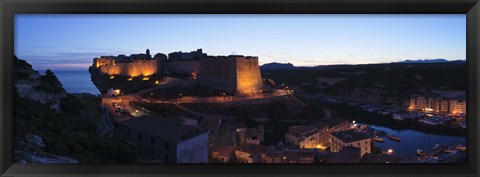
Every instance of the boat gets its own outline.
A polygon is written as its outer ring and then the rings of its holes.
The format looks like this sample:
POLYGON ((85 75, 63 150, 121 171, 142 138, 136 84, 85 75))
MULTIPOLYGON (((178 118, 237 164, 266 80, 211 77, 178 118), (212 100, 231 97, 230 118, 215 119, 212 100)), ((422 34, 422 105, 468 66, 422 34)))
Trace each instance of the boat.
POLYGON ((380 142, 384 142, 384 139, 378 136, 376 136, 372 139, 375 141, 380 142))
POLYGON ((397 142, 401 141, 400 138, 390 134, 385 136, 391 140, 395 141, 399 141, 397 142))
POLYGON ((462 145, 457 145, 456 148, 457 150, 464 151, 466 150, 466 146, 462 145))
POLYGON ((426 156, 427 154, 421 149, 417 149, 416 152, 417 155, 422 156, 426 156))
POLYGON ((456 151, 458 151, 454 148, 448 147, 450 148, 447 148, 443 151, 447 153, 452 153, 456 151))

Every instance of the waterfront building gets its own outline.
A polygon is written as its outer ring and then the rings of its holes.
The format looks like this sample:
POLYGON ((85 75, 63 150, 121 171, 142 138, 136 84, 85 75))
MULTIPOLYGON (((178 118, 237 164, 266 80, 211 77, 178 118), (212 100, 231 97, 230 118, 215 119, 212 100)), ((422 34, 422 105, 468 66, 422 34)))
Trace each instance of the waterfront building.
POLYGON ((439 113, 461 114, 465 114, 466 112, 466 103, 465 99, 451 99, 439 97, 433 97, 419 96, 417 97, 411 98, 410 101, 409 110, 413 110, 426 112, 439 113))
POLYGON ((350 129, 350 123, 347 119, 339 118, 331 118, 333 119, 329 119, 325 122, 328 126, 328 132, 330 133, 334 132, 345 131, 350 129))
POLYGON ((346 131, 336 132, 332 133, 331 146, 331 151, 334 152, 338 152, 341 150, 345 147, 356 147, 360 148, 361 153, 361 157, 362 156, 367 153, 371 153, 371 138, 365 134, 354 130, 350 130, 346 131))
POLYGON ((164 162, 165 163, 208 163, 208 133, 205 131, 197 127, 181 124, 153 117, 144 116, 141 117, 120 122, 117 130, 120 138, 122 138, 130 142, 137 144, 144 156, 151 160, 164 162))
POLYGON ((308 125, 299 125, 291 126, 285 136, 285 140, 287 144, 291 144, 295 145, 300 148, 318 148, 325 149, 329 141, 330 137, 328 130, 328 125, 320 122, 318 122, 308 125))

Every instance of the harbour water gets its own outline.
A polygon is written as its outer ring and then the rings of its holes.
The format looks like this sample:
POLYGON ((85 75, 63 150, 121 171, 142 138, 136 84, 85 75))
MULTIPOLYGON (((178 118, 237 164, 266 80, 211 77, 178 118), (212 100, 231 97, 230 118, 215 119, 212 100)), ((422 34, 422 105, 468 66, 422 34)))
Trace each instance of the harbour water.
MULTIPOLYGON (((93 95, 97 95, 100 94, 100 93, 91 80, 90 75, 90 74, 87 69, 83 70, 53 70, 53 71, 63 85, 63 86, 68 93, 88 93, 93 95)), ((42 74, 46 72, 43 70, 38 71, 42 74)))
POLYGON ((451 146, 456 146, 460 144, 462 145, 466 145, 466 137, 462 136, 451 136, 431 134, 414 130, 394 130, 387 127, 382 126, 370 125, 371 128, 378 130, 382 130, 389 134, 395 135, 402 140, 399 142, 393 141, 384 136, 383 138, 386 142, 374 142, 374 145, 380 147, 385 151, 388 149, 393 149, 393 154, 403 156, 406 162, 410 162, 414 161, 418 157, 414 152, 418 149, 422 149, 428 154, 432 152, 432 148, 437 144, 443 144, 451 146))

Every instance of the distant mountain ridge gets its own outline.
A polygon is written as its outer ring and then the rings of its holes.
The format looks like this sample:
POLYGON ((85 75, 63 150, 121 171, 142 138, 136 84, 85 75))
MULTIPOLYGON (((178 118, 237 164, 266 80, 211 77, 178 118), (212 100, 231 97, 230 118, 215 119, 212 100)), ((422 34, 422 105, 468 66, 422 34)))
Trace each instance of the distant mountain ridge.
POLYGON ((272 63, 268 63, 261 66, 260 65, 260 69, 292 69, 296 67, 293 64, 289 63, 282 63, 274 62, 272 63))
POLYGON ((435 63, 452 62, 466 62, 466 60, 452 60, 454 61, 450 60, 442 59, 438 58, 440 59, 424 59, 412 60, 408 59, 403 61, 395 62, 392 63, 435 63))

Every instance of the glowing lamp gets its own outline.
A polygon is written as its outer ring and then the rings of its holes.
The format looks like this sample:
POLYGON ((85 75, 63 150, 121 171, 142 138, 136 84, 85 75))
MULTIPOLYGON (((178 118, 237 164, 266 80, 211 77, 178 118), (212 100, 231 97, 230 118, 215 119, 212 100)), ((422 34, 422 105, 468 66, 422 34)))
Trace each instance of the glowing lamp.
POLYGON ((131 81, 134 79, 131 77, 126 80, 131 81))

